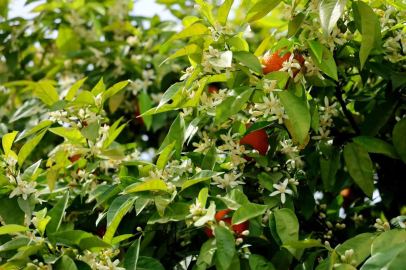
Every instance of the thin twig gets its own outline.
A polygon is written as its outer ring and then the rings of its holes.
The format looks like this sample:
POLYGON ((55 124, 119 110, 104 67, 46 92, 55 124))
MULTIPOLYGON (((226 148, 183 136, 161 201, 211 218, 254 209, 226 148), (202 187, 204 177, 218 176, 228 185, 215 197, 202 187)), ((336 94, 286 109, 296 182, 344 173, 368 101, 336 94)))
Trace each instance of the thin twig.
POLYGON ((347 109, 346 104, 343 99, 342 96, 342 92, 339 86, 336 86, 335 90, 335 95, 341 106, 345 116, 349 120, 350 124, 358 136, 360 133, 360 131, 350 111, 347 109))

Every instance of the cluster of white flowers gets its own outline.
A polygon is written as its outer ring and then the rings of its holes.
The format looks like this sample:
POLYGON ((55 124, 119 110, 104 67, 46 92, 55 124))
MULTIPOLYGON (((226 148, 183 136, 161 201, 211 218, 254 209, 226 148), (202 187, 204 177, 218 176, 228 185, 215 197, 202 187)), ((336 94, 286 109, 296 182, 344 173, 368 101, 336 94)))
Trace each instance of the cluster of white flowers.
POLYGON ((377 218, 375 223, 374 226, 377 230, 378 231, 385 231, 390 230, 390 224, 387 222, 383 222, 381 219, 377 218))
POLYGON ((125 270, 125 268, 119 267, 117 266, 121 263, 118 259, 114 260, 113 258, 117 256, 119 254, 119 250, 117 249, 113 251, 113 249, 109 249, 107 250, 103 250, 99 253, 93 252, 86 250, 83 255, 77 255, 77 259, 82 261, 86 263, 92 267, 92 269, 105 270, 125 270))
POLYGON ((148 70, 143 70, 142 73, 142 81, 141 79, 137 79, 133 82, 131 81, 130 85, 129 90, 132 91, 133 95, 137 95, 141 90, 145 92, 147 91, 148 87, 152 85, 153 83, 153 81, 151 81, 155 79, 154 69, 150 69, 148 70))
POLYGON ((190 211, 190 215, 187 217, 192 217, 193 221, 197 221, 199 219, 207 213, 207 209, 205 209, 205 206, 200 203, 198 199, 196 199, 196 203, 190 205, 189 207, 190 211))
POLYGON ((222 176, 217 176, 213 177, 214 182, 210 183, 213 185, 215 185, 222 189, 224 189, 228 187, 233 188, 234 188, 239 185, 243 185, 246 184, 242 181, 237 180, 242 174, 243 173, 237 174, 236 175, 233 171, 232 173, 227 173, 222 176))
POLYGON ((330 105, 330 101, 326 95, 324 101, 325 105, 324 107, 320 107, 320 112, 319 119, 320 117, 319 128, 319 134, 321 135, 313 136, 312 135, 312 139, 317 140, 329 139, 330 129, 328 128, 332 127, 333 119, 330 117, 334 116, 338 116, 337 104, 335 101, 334 103, 330 105))
MULTIPOLYGON (((353 259, 354 255, 354 250, 352 249, 345 251, 345 255, 341 255, 340 260, 341 258, 342 263, 347 264, 349 264, 353 266, 354 268, 357 264, 357 262, 353 259)), ((332 265, 335 267, 333 268, 337 268, 343 264, 340 263, 339 263, 332 265)))
POLYGON ((278 120, 278 124, 283 124, 283 119, 289 119, 288 115, 285 112, 285 110, 280 101, 271 91, 269 95, 270 96, 264 96, 263 99, 264 103, 255 103, 255 108, 256 110, 252 112, 252 116, 256 117, 257 116, 261 116, 265 118, 269 121, 273 121, 278 120))

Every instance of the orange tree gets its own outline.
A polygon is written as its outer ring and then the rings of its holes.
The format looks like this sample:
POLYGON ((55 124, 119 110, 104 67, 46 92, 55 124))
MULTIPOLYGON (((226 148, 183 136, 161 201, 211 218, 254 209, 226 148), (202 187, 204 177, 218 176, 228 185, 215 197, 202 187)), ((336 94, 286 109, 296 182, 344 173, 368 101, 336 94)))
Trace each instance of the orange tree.
POLYGON ((1 228, 3 268, 116 269, 401 269, 405 263, 406 245, 404 183, 400 174, 406 163, 405 74, 405 5, 402 1, 373 2, 334 0, 286 3, 264 0, 246 2, 246 16, 238 27, 227 26, 227 19, 233 0, 225 0, 218 9, 201 0, 193 7, 203 18, 188 16, 181 22, 185 28, 168 39, 166 45, 176 44, 180 39, 187 39, 187 45, 164 61, 187 56, 191 64, 179 81, 168 88, 157 106, 144 113, 143 117, 175 111, 177 115, 158 151, 159 156, 154 163, 145 162, 131 151, 132 145, 116 141, 124 126, 120 122, 110 123, 102 107, 126 82, 121 82, 107 89, 98 83, 91 91, 78 91, 79 86, 69 90, 68 98, 60 99, 52 84, 42 83, 36 93, 50 111, 50 119, 19 135, 15 131, 2 137, 2 206, 0 213, 4 223, 1 228), (244 36, 249 34, 251 24, 263 18, 279 5, 283 5, 283 14, 288 26, 284 37, 274 43, 271 37, 265 39, 252 54, 244 36), (51 151, 44 169, 39 161, 26 169, 22 164, 48 130, 64 138, 64 142, 51 151), (20 140, 32 137, 19 151, 12 145, 16 137, 20 140))

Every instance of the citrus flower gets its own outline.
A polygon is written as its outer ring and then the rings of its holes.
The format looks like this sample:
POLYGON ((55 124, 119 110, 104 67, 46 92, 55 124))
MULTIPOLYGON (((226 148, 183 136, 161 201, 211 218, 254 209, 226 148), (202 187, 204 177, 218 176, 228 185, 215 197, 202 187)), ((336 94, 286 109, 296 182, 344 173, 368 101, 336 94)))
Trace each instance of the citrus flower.
POLYGON ((292 190, 288 189, 287 187, 289 180, 287 179, 285 179, 283 183, 279 184, 275 184, 273 185, 276 190, 270 194, 270 196, 274 196, 278 194, 281 194, 281 202, 284 203, 285 203, 286 199, 286 197, 285 193, 288 194, 292 195, 293 194, 292 190))
POLYGON ((16 179, 17 181, 17 185, 10 195, 9 198, 12 198, 17 195, 22 195, 23 199, 26 200, 29 194, 36 193, 37 191, 35 188, 37 184, 35 181, 32 181, 28 183, 27 181, 22 181, 22 180, 19 174, 16 179))
POLYGON ((217 185, 219 188, 224 189, 227 187, 235 188, 236 186, 246 184, 242 181, 235 180, 238 179, 242 174, 243 173, 237 174, 232 173, 230 174, 225 174, 223 178, 219 176, 217 176, 213 177, 214 183, 210 183, 213 185, 217 185))

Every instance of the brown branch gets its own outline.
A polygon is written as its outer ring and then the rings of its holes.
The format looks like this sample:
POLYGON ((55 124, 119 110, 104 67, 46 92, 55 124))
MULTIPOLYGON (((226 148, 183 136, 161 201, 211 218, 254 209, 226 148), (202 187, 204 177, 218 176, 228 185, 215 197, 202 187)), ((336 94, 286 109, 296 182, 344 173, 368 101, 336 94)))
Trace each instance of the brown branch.
POLYGON ((346 104, 342 97, 342 92, 339 86, 337 85, 335 89, 335 95, 342 108, 343 111, 351 126, 358 136, 360 133, 360 131, 355 121, 353 116, 349 110, 347 109, 346 104))

